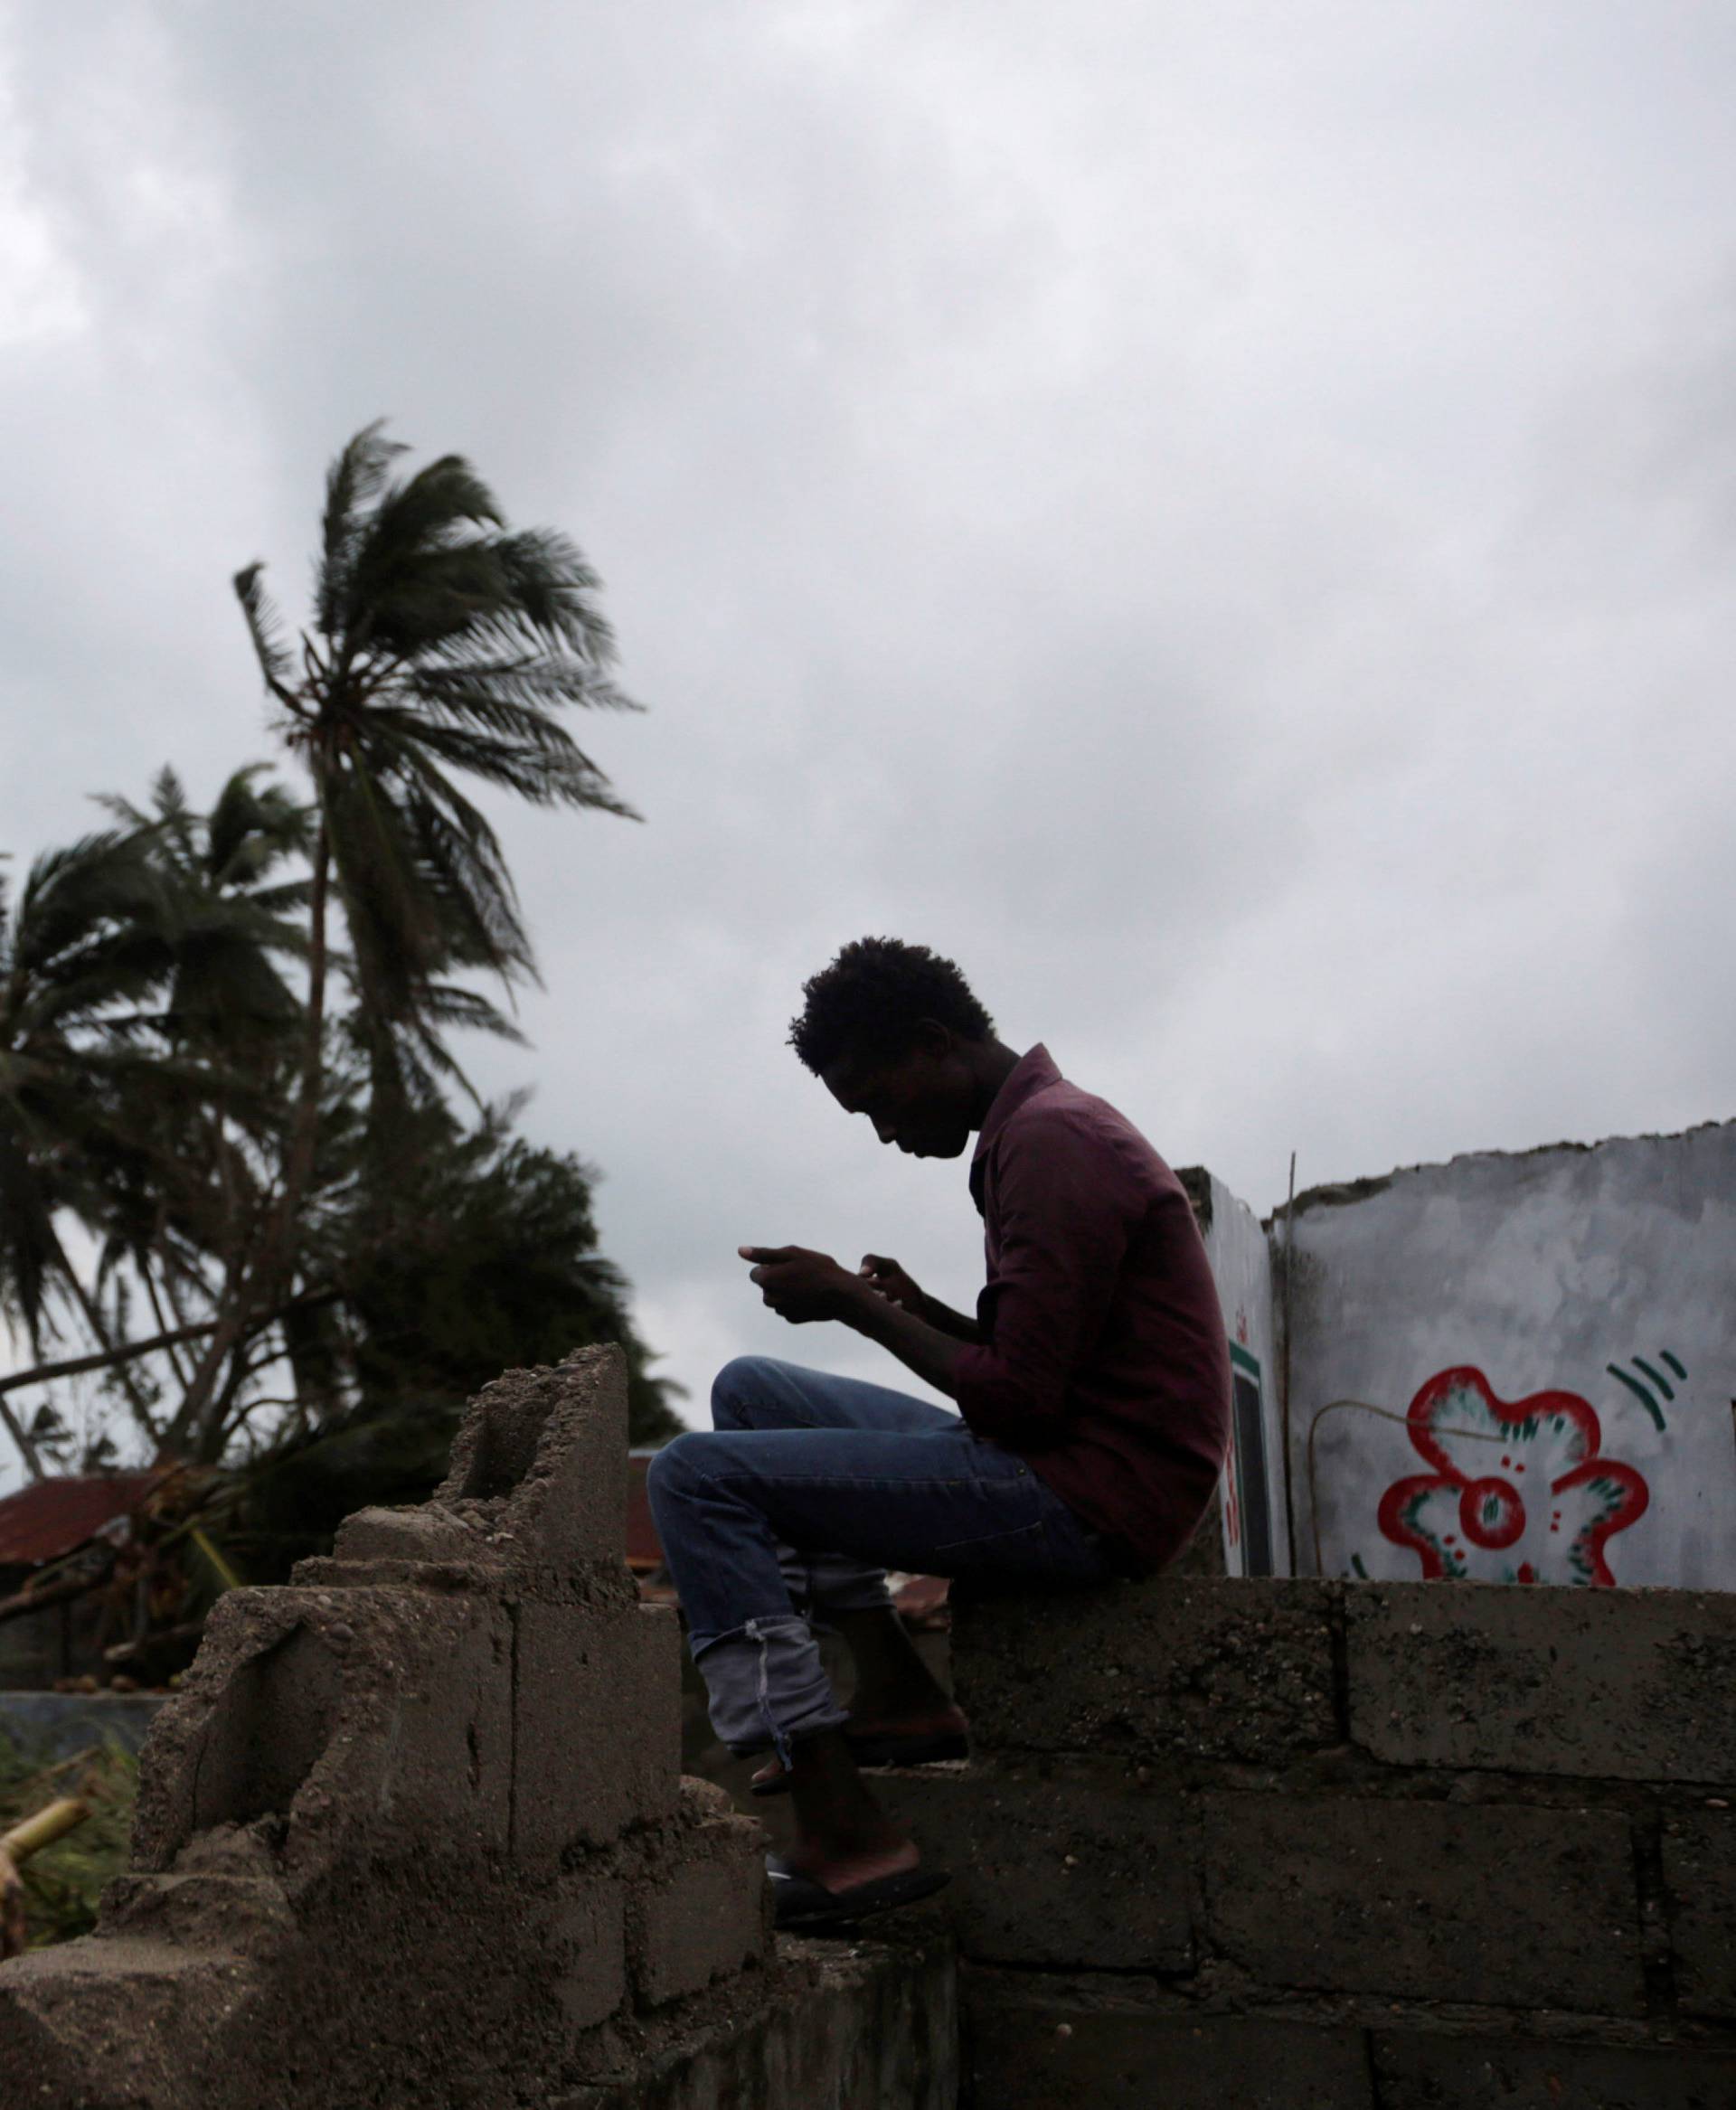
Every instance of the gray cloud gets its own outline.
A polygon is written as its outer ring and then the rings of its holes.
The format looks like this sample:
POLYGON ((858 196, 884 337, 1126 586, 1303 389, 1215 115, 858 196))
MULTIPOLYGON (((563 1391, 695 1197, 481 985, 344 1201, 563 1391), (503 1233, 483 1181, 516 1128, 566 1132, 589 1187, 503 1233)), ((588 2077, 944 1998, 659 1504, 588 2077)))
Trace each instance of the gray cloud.
POLYGON ((263 714, 226 578, 256 555, 296 599, 328 453, 382 410, 408 440, 470 452, 517 516, 569 527, 601 568, 644 717, 582 729, 647 824, 512 814, 506 824, 547 978, 524 1012, 536 1054, 476 1053, 491 1088, 535 1080, 533 1128, 601 1164, 606 1239, 637 1283, 646 1329, 694 1392, 738 1346, 861 1361, 851 1342, 778 1328, 741 1288, 733 1245, 760 1237, 894 1250, 958 1301, 972 1294, 976 1229, 958 1168, 887 1163, 780 1046, 802 977, 863 929, 901 931, 956 953, 1015 1041, 1045 1037, 1077 1077, 1127 1106, 1174 1161, 1204 1160, 1261 1208, 1278 1199, 1293 1146, 1306 1182, 1469 1149, 1728 1116, 1736 1032, 1728 974, 1731 569, 1736 40, 1710 10, 1600 1, 1446 9, 858 5, 179 6, 114 4, 5 17, 0 394, 7 432, 0 843, 24 852, 85 824, 84 796, 176 759, 198 791, 262 745, 263 714))

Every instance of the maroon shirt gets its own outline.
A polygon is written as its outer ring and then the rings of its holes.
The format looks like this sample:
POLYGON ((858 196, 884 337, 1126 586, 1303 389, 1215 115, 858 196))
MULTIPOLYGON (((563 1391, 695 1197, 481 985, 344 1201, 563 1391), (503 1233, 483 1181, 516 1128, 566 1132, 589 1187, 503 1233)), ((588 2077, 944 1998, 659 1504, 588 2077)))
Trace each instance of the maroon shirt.
POLYGON ((985 1345, 969 1347, 957 1367, 957 1403, 971 1429, 1021 1454, 1076 1512, 1126 1549, 1138 1567, 1155 1569, 1176 1556, 1205 1508, 1227 1453, 1230 1389, 1228 1350, 1217 1293, 1187 1196, 1173 1172, 1136 1128, 1111 1106, 1065 1080, 1041 1043, 1024 1055, 991 1104, 970 1168, 970 1189, 985 1220, 987 1280, 976 1307, 985 1345))

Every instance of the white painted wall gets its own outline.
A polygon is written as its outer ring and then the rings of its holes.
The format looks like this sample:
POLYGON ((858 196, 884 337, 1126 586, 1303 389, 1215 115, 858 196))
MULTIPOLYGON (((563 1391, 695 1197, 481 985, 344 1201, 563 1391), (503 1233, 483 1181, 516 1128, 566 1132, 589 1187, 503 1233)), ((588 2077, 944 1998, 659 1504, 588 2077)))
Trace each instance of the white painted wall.
MULTIPOLYGON (((1424 1572, 1424 1555, 1382 1531, 1382 1498, 1399 1480, 1442 1480, 1401 1423, 1330 1403, 1354 1398, 1404 1417, 1425 1382, 1458 1366, 1480 1371, 1495 1399, 1512 1404, 1552 1389, 1580 1396, 1595 1418, 1599 1455, 1623 1469, 1611 1475, 1573 1471, 1590 1420, 1546 1411, 1526 1436, 1467 1381, 1434 1410, 1452 1473, 1500 1484, 1467 1499, 1454 1481, 1418 1494, 1412 1527, 1477 1578, 1579 1581, 1569 1557, 1594 1514, 1619 1513, 1643 1483, 1646 1510, 1602 1544, 1615 1582, 1736 1588, 1736 1122, 1665 1137, 1612 1140, 1586 1150, 1563 1145, 1519 1155, 1480 1154, 1399 1173, 1356 1199, 1306 1198, 1297 1207, 1291 1345, 1291 1431, 1298 1568, 1315 1571, 1307 1439, 1317 1419, 1314 1497, 1323 1573, 1413 1579, 1424 1572), (1468 1511, 1486 1540, 1516 1530, 1515 1496, 1524 1519, 1511 1545, 1490 1547, 1458 1527, 1468 1511)), ((1225 1201, 1221 1283, 1253 1283, 1238 1204, 1225 1201)))
MULTIPOLYGON (((1211 1218, 1203 1233, 1219 1295, 1235 1374, 1246 1410, 1250 1386, 1258 1385, 1266 1487, 1265 1515, 1272 1563, 1264 1572, 1289 1573, 1284 1499, 1282 1436, 1271 1260, 1266 1236, 1254 1212, 1214 1176, 1210 1177, 1211 1218)), ((1248 1572, 1248 1524, 1243 1493, 1254 1482, 1253 1461, 1241 1455, 1245 1446, 1235 1440, 1232 1417, 1232 1450, 1223 1475, 1221 1509, 1227 1573, 1239 1576, 1248 1572)))

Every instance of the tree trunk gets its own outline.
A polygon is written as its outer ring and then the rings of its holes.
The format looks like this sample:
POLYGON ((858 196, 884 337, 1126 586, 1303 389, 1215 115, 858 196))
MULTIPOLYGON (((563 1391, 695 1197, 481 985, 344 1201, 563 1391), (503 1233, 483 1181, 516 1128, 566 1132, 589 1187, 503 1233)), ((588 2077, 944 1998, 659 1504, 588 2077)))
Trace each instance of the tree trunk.
MULTIPOLYGON (((102 1350, 112 1351, 115 1344, 105 1316, 94 1294, 86 1288, 76 1270, 69 1269, 69 1278, 90 1330, 102 1350)), ((137 1424, 146 1436, 156 1439, 156 1430, 149 1412, 149 1404, 127 1359, 121 1359, 117 1365, 117 1373, 137 1424)))
MULTIPOLYGON (((124 1343, 89 1354, 42 1364, 0 1378, 0 1396, 28 1385, 98 1370, 146 1354, 161 1352, 173 1345, 211 1333, 216 1322, 203 1322, 129 1343, 124 1343)), ((0 1417, 11 1421, 10 1410, 0 1399, 0 1417)))
POLYGON ((314 773, 320 814, 310 898, 309 984, 300 1091, 286 1160, 284 1186, 260 1235, 257 1258, 250 1267, 243 1258, 224 1291, 214 1333, 190 1380, 181 1405, 162 1437, 162 1451, 178 1455, 189 1448, 189 1436, 206 1419, 223 1367, 242 1341, 257 1311, 279 1287, 292 1252, 294 1228, 314 1163, 323 1083, 323 1027, 327 966, 326 931, 331 848, 322 769, 316 761, 314 773))
MULTIPOLYGON (((164 1307, 163 1298, 148 1259, 138 1267, 159 1332, 166 1333, 171 1330, 164 1307)), ((184 1386, 190 1374, 181 1357, 172 1349, 165 1351, 165 1357, 177 1384, 184 1386)), ((185 1323, 177 1308, 175 1314, 178 1325, 185 1323)))
POLYGON ((4 1397, 0 1397, 0 1419, 17 1448, 31 1478, 39 1481, 45 1477, 45 1469, 33 1441, 4 1397))

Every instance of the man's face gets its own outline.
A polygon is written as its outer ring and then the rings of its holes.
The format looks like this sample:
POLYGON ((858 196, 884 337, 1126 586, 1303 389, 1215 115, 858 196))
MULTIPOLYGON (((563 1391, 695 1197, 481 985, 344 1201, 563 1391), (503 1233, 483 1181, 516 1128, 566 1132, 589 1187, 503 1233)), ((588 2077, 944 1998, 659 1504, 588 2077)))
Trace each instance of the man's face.
POLYGON ((969 1144, 972 1080, 968 1067, 956 1052, 951 1034, 938 1028, 908 1054, 892 1059, 844 1057, 822 1072, 823 1081, 844 1111, 870 1118, 882 1143, 894 1145, 910 1154, 926 1157, 957 1157, 969 1144))

